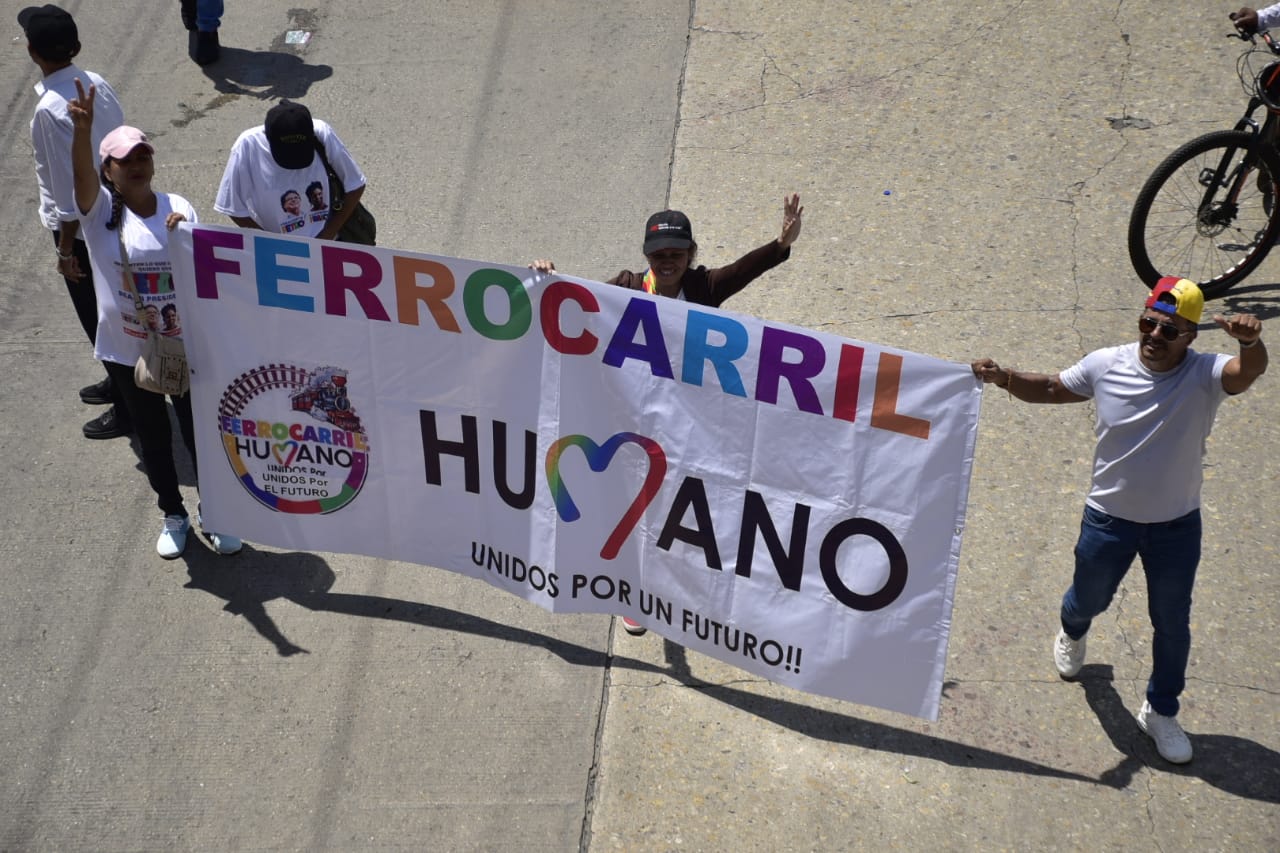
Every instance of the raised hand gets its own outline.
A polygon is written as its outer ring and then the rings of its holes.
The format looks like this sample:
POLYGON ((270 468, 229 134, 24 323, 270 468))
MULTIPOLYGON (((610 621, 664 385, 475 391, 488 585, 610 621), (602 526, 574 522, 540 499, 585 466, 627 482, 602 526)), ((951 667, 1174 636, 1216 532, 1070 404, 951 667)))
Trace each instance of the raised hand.
POLYGON ((92 126, 94 112, 94 101, 96 97, 96 85, 91 83, 87 92, 87 94, 80 79, 76 77, 74 81, 77 92, 77 97, 67 101, 67 109, 74 126, 89 130, 92 126))
POLYGON ((801 230, 803 209, 800 205, 798 193, 784 197, 784 214, 781 233, 778 239, 779 245, 783 248, 789 247, 798 237, 801 230))
POLYGON ((1245 344, 1249 344, 1261 337, 1262 327, 1261 321, 1252 314, 1236 314, 1229 317, 1225 317, 1221 315, 1214 315, 1213 321, 1231 337, 1245 344))

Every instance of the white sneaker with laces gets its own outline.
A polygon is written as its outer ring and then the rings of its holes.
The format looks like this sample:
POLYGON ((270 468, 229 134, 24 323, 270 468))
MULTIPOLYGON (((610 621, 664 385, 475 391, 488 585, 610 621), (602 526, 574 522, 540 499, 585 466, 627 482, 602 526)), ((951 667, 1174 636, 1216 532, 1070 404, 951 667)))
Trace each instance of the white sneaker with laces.
POLYGON ((1184 764, 1191 761, 1193 753, 1191 742, 1174 716, 1162 715, 1154 711, 1149 702, 1145 701, 1137 717, 1138 726, 1152 738, 1161 757, 1174 764, 1184 764))
POLYGON ((1078 640, 1073 640, 1066 634, 1064 630, 1060 629, 1054 642, 1054 661, 1061 678, 1072 678, 1077 675, 1085 660, 1086 648, 1086 637, 1082 637, 1078 640))
POLYGON ((231 535, 218 533, 204 529, 201 515, 197 513, 196 522, 201 528, 216 553, 220 555, 231 555, 240 551, 242 547, 242 540, 231 535))
POLYGON ((174 559, 180 556, 185 548, 187 536, 191 526, 189 516, 167 515, 164 519, 163 526, 156 544, 157 553, 164 559, 174 559))

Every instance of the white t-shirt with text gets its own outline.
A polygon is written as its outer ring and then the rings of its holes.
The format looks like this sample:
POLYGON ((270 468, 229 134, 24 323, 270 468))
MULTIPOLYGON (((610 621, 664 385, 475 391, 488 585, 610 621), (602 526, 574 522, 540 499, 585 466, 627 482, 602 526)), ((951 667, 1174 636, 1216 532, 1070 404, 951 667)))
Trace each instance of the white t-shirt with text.
POLYGON ((97 359, 133 366, 141 355, 148 327, 158 329, 164 336, 181 337, 181 322, 177 309, 168 244, 170 234, 165 225, 170 212, 179 212, 191 223, 197 222, 196 211, 187 200, 177 195, 156 192, 157 210, 152 216, 143 218, 122 207, 122 221, 117 227, 123 235, 134 285, 144 304, 143 316, 139 319, 133 296, 124 283, 117 232, 106 228, 112 205, 110 193, 104 186, 90 210, 81 215, 81 232, 85 238, 90 258, 98 307, 98 320, 94 354, 97 359))

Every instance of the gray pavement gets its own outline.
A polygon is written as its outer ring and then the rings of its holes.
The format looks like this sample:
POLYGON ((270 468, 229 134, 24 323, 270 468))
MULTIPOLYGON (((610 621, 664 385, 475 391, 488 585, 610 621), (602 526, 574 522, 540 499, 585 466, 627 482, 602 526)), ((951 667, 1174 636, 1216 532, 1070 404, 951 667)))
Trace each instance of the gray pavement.
MULTIPOLYGON (((173 564, 154 556, 158 511, 128 441, 86 442, 76 388, 98 377, 37 223, 27 132, 36 75, 6 1, 4 160, 0 227, 12 237, 0 274, 0 349, 13 367, 0 394, 0 570, 0 850, 856 850, 1280 850, 1279 564, 1280 404, 1273 375, 1223 409, 1206 457, 1204 556, 1193 615, 1193 649, 1182 717, 1197 753, 1185 769, 1164 764, 1134 724, 1151 652, 1142 579, 1136 574, 1090 635, 1090 661, 1077 683, 1058 680, 1049 653, 1090 464, 1090 407, 1034 408, 987 390, 977 451, 941 716, 935 723, 786 690, 658 638, 629 638, 604 617, 554 616, 481 584, 421 566, 255 547, 221 559, 196 542, 173 564)), ((784 192, 801 192, 806 224, 792 260, 728 303, 730 309, 964 362, 985 354, 1027 370, 1056 371, 1095 347, 1129 339, 1142 294, 1123 244, 1130 202, 1152 167, 1183 140, 1233 123, 1242 105, 1223 5, 1077 2, 1065 8, 1019 4, 721 0, 684 3, 487 2, 232 3, 222 34, 228 57, 207 75, 187 60, 175 2, 66 3, 82 25, 82 66, 102 72, 119 90, 131 121, 156 135, 159 187, 188 196, 207 221, 228 146, 277 96, 299 97, 336 127, 364 167, 385 245, 513 263, 548 255, 565 271, 598 279, 639 263, 639 224, 667 201, 691 214, 705 263, 724 263, 775 233, 784 192), (314 33, 305 47, 284 44, 292 28, 314 33)), ((1252 311, 1273 325, 1280 314, 1280 256, 1210 309, 1252 311)), ((1228 352, 1224 337, 1206 329, 1198 348, 1228 352)))

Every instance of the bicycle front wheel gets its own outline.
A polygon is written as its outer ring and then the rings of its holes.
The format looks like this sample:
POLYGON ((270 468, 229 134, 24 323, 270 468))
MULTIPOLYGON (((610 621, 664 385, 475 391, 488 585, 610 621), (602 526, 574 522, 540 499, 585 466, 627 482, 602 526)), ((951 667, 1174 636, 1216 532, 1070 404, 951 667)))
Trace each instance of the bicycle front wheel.
POLYGON ((1147 286, 1153 286, 1161 276, 1175 276, 1197 282, 1207 298, 1218 295, 1250 274, 1261 263, 1280 234, 1280 216, 1275 216, 1280 158, 1270 144, 1258 145, 1255 134, 1232 130, 1210 133, 1184 144, 1159 165, 1140 190, 1129 222, 1128 241, 1129 253, 1136 272, 1147 286))

